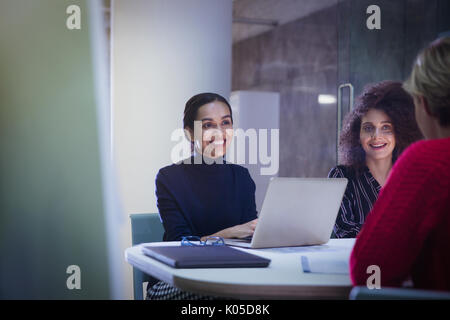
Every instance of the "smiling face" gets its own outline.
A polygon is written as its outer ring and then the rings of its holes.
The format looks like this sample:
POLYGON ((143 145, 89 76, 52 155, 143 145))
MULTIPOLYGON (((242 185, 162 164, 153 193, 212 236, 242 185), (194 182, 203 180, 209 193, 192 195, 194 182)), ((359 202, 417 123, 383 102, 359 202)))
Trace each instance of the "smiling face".
POLYGON ((228 107, 225 103, 218 101, 214 101, 200 107, 197 112, 197 115, 195 121, 201 121, 202 135, 202 141, 195 141, 195 144, 197 151, 210 158, 216 158, 224 156, 227 148, 230 144, 233 136, 233 125, 230 111, 228 107), (201 144, 201 150, 198 149, 201 144))
POLYGON ((375 109, 370 109, 363 117, 361 120, 360 141, 363 148, 366 154, 366 159, 377 160, 385 159, 390 157, 392 160, 392 154, 396 144, 393 125, 391 120, 383 111, 375 109))

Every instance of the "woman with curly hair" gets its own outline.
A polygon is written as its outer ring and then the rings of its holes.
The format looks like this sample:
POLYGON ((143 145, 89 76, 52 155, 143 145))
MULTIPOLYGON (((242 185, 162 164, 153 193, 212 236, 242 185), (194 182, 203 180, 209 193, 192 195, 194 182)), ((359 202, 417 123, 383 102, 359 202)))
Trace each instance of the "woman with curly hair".
POLYGON ((354 110, 347 115, 340 137, 339 149, 340 153, 340 165, 330 170, 328 177, 333 178, 345 178, 349 180, 333 231, 335 237, 342 238, 353 238, 357 236, 376 200, 381 189, 386 182, 392 167, 402 152, 412 143, 422 138, 414 117, 414 106, 413 99, 402 87, 402 83, 393 81, 384 81, 379 83, 366 86, 362 94, 358 97, 354 110))

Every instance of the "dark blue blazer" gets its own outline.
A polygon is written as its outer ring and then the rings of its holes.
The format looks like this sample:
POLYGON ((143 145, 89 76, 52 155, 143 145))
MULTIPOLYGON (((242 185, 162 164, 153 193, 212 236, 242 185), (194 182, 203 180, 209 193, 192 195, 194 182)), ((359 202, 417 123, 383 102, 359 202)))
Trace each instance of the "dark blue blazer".
POLYGON ((199 164, 195 164, 192 156, 190 165, 183 162, 165 167, 159 170, 156 179, 156 186, 157 206, 165 231, 163 241, 179 241, 184 236, 203 236, 210 235, 224 229, 256 219, 257 215, 255 200, 255 184, 246 168, 231 163, 217 164, 207 164, 203 162, 199 164))

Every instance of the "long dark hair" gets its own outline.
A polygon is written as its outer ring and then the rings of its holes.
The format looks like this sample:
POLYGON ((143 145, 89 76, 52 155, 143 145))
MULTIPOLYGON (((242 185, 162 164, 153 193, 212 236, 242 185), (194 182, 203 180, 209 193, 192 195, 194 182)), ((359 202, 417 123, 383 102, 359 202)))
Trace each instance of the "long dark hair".
POLYGON ((340 164, 352 168, 358 173, 366 166, 365 159, 365 153, 360 142, 361 121, 365 114, 371 109, 376 109, 385 112, 391 120, 394 128, 394 133, 396 141, 396 145, 393 151, 392 160, 393 164, 397 160, 401 153, 412 143, 423 138, 415 120, 414 111, 414 103, 412 98, 402 87, 402 83, 393 81, 383 81, 378 83, 367 85, 364 89, 362 94, 357 98, 354 110, 346 116, 340 138, 339 148, 340 158, 340 164))

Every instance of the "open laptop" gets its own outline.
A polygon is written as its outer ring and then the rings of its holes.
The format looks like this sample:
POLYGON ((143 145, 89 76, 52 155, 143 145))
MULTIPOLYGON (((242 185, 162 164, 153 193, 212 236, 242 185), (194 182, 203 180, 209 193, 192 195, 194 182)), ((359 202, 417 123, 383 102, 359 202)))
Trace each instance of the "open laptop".
POLYGON ((241 239, 225 239, 228 245, 251 248, 263 248, 314 245, 324 244, 329 241, 337 215, 347 184, 347 179, 343 178, 290 178, 274 177, 270 181, 258 220, 255 231, 251 240, 241 239))

